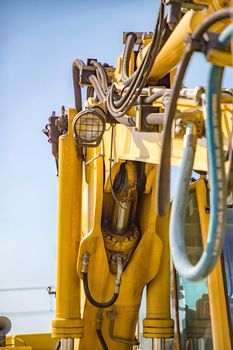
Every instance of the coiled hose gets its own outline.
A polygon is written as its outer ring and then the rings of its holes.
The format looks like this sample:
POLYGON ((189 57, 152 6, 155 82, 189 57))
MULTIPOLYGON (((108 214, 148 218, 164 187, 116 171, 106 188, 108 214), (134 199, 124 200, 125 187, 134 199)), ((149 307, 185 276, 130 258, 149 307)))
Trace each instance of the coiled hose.
MULTIPOLYGON (((206 132, 209 168, 210 196, 210 219, 206 246, 197 264, 193 266, 188 259, 185 248, 185 236, 184 227, 186 208, 189 190, 189 180, 191 175, 195 151, 195 143, 194 138, 189 136, 195 134, 191 129, 196 127, 189 124, 187 127, 187 141, 184 148, 179 178, 175 196, 173 201, 170 224, 170 246, 174 264, 178 272, 184 277, 190 280, 196 281, 206 277, 212 270, 216 264, 220 254, 221 254, 224 237, 226 210, 226 184, 224 163, 223 142, 222 138, 220 101, 221 97, 221 87, 223 72, 223 68, 218 66, 212 65, 209 72, 206 99, 206 132)), ((225 47, 233 34, 233 25, 229 25, 219 37, 219 42, 225 47)))
POLYGON ((171 147, 171 132, 173 119, 175 115, 176 109, 177 101, 187 67, 194 51, 195 51, 195 42, 200 41, 204 33, 215 23, 221 20, 228 18, 233 17, 233 9, 227 8, 222 10, 215 13, 207 18, 198 28, 192 35, 192 39, 191 43, 187 47, 176 76, 174 84, 172 88, 170 98, 170 102, 165 110, 165 125, 163 133, 162 147, 160 161, 157 186, 157 211, 160 216, 166 215, 169 206, 170 196, 170 169, 171 147))
POLYGON ((121 282, 121 278, 123 270, 123 262, 121 257, 120 256, 116 258, 117 266, 117 274, 115 282, 115 288, 114 293, 112 297, 109 301, 105 302, 99 302, 94 299, 91 294, 89 289, 88 282, 88 274, 89 254, 85 251, 83 258, 83 267, 82 271, 83 283, 84 290, 86 297, 90 303, 94 306, 98 308, 106 308, 111 306, 117 301, 119 294, 121 282))

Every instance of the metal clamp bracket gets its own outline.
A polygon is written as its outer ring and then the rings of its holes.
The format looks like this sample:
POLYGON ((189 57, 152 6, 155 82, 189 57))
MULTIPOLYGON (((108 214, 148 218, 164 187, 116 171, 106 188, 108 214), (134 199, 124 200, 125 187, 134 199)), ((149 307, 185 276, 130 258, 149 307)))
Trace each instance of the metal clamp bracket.
POLYGON ((161 130, 161 124, 152 124, 148 123, 147 118, 148 115, 159 113, 159 107, 157 107, 149 105, 138 104, 136 107, 136 128, 135 126, 136 131, 145 132, 160 132, 161 130))
POLYGON ((187 111, 177 112, 176 115, 174 123, 174 135, 177 137, 183 137, 185 133, 185 125, 189 122, 193 122, 196 126, 196 134, 198 138, 202 138, 204 134, 204 121, 202 112, 198 110, 185 110, 187 111))

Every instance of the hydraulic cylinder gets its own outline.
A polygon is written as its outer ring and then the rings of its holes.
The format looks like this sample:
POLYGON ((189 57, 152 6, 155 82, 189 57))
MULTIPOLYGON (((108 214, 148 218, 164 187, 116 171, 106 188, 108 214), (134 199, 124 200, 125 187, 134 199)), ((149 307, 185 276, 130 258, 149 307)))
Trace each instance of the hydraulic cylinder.
POLYGON ((60 136, 59 141, 59 174, 58 181, 59 185, 58 210, 58 236, 57 259, 57 277, 56 300, 56 317, 52 323, 52 337, 62 339, 62 343, 71 348, 73 343, 72 339, 83 337, 83 322, 80 315, 80 280, 76 271, 76 266, 81 235, 82 199, 82 161, 77 152, 72 130, 72 122, 76 114, 76 109, 68 109, 68 132, 64 135, 60 136))
MULTIPOLYGON (((186 13, 181 20, 159 53, 153 65, 150 75, 150 79, 160 79, 168 73, 179 63, 180 59, 183 54, 185 50, 186 43, 185 42, 187 35, 193 33, 197 27, 201 24, 203 20, 216 11, 223 8, 231 5, 230 1, 219 0, 215 0, 210 3, 209 9, 201 11, 196 11, 191 10, 186 13)), ((212 29, 217 32, 221 31, 231 22, 228 20, 223 20, 214 25, 212 29)), ((141 50, 137 58, 137 66, 140 66, 144 57, 145 56, 150 44, 148 44, 145 48, 141 50)))
MULTIPOLYGON (((160 217, 154 214, 155 226, 155 230, 162 242, 163 248, 159 270, 157 275, 147 286, 146 315, 146 319, 143 320, 143 336, 146 338, 172 338, 174 335, 174 323, 170 313, 170 260, 169 237, 169 212, 166 216, 160 217)), ((155 195, 156 179, 155 177, 152 193, 152 199, 153 207, 155 204, 155 195)))

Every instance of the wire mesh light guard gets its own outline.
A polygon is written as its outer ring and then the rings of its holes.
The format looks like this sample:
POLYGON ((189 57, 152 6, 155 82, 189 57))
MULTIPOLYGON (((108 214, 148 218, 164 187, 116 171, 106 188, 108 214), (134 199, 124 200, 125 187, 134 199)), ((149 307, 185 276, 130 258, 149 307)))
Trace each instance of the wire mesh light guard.
POLYGON ((73 125, 74 137, 76 142, 78 146, 82 147, 86 146, 87 147, 94 147, 98 146, 101 141, 103 135, 105 130, 106 121, 105 120, 105 114, 102 109, 98 107, 93 108, 82 111, 76 115, 73 121, 73 125))

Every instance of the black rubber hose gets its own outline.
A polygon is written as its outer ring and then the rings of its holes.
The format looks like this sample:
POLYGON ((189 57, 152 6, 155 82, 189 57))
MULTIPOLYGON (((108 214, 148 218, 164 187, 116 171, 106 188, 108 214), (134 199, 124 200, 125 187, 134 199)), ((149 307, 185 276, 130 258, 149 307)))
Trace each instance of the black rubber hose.
POLYGON ((99 302, 94 299, 91 294, 89 289, 88 282, 88 274, 87 272, 83 272, 83 281, 84 291, 87 298, 90 303, 94 306, 98 308, 107 308, 111 306, 117 301, 119 294, 120 293, 114 293, 113 297, 108 301, 106 302, 99 302))
POLYGON ((115 103, 111 103, 111 98, 109 101, 109 105, 111 108, 111 112, 115 113, 115 116, 120 116, 126 113, 132 106, 136 99, 139 95, 146 82, 149 75, 160 46, 162 32, 163 28, 164 14, 164 6, 162 2, 160 9, 158 18, 152 39, 151 44, 144 58, 142 63, 133 76, 132 81, 126 94, 119 100, 115 101, 115 103), (116 112, 121 112, 125 107, 126 109, 121 115, 117 115, 116 112))
POLYGON ((74 94, 75 100, 75 107, 78 114, 81 110, 82 112, 82 100, 80 82, 80 66, 84 64, 80 59, 79 61, 78 59, 73 62, 73 69, 72 67, 73 75, 74 94))
POLYGON ((190 59, 192 55, 192 51, 187 52, 183 58, 171 92, 170 98, 170 102, 167 108, 165 108, 163 136, 159 169, 157 187, 157 211, 160 216, 164 216, 167 212, 170 199, 170 169, 171 147, 171 132, 173 119, 176 111, 176 107, 177 101, 180 91, 182 84, 183 78, 190 59))
MULTIPOLYGON (((96 92, 97 96, 100 101, 105 99, 105 96, 102 88, 96 77, 94 75, 90 75, 88 79, 92 85, 92 86, 96 92)), ((123 117, 117 118, 117 119, 113 117, 116 121, 118 123, 125 125, 125 126, 132 127, 136 125, 135 118, 126 116, 121 116, 123 117)))
POLYGON ((164 20, 164 6, 162 3, 161 5, 158 19, 152 40, 151 44, 144 58, 142 63, 138 69, 136 74, 134 75, 128 90, 124 96, 119 100, 113 102, 113 95, 114 83, 108 93, 107 104, 110 112, 115 118, 120 117, 127 113, 128 111, 133 105, 140 94, 142 89, 145 85, 149 76, 151 70, 155 59, 158 53, 160 46, 163 28, 164 20))
POLYGON ((117 265, 117 274, 115 282, 115 289, 114 293, 112 297, 109 301, 105 302, 99 302, 94 299, 91 294, 89 289, 88 282, 88 273, 89 255, 86 251, 83 256, 83 266, 82 270, 83 284, 85 294, 89 302, 94 306, 98 308, 106 308, 111 306, 117 301, 119 294, 121 282, 121 278, 123 270, 123 262, 121 257, 117 257, 116 261, 117 265))
POLYGON ((107 74, 104 68, 101 64, 102 63, 97 62, 93 60, 89 63, 92 65, 96 68, 98 73, 99 73, 100 79, 100 83, 102 88, 104 92, 106 92, 108 87, 108 79, 107 74))
POLYGON ((132 32, 128 33, 127 32, 127 36, 123 54, 122 63, 122 81, 127 87, 131 82, 135 73, 133 75, 129 76, 129 68, 130 60, 133 48, 134 48, 134 45, 137 40, 137 37, 135 33, 130 33, 132 32))
MULTIPOLYGON (((181 62, 180 67, 177 73, 174 84, 171 91, 170 102, 167 109, 165 111, 165 125, 163 133, 163 139, 162 144, 161 157, 159 169, 157 187, 157 211, 160 216, 164 216, 167 212, 170 199, 170 169, 171 147, 171 131, 173 119, 175 115, 176 109, 177 101, 187 67, 194 51, 195 51, 195 44, 193 47, 191 41, 191 45, 188 45, 185 53, 181 62)), ((205 20, 203 22, 193 34, 192 37, 193 40, 200 40, 202 36, 207 30, 210 27, 215 23, 219 21, 233 16, 233 9, 228 8, 217 12, 212 15, 205 20)))
POLYGON ((102 349, 104 350, 108 350, 108 348, 102 333, 101 329, 98 329, 96 330, 98 338, 102 346, 102 349))
POLYGON ((94 95, 94 88, 92 86, 88 86, 87 89, 86 95, 86 99, 90 98, 88 97, 93 97, 94 95))
POLYGON ((58 341, 54 349, 55 350, 60 350, 61 348, 61 341, 58 341))

